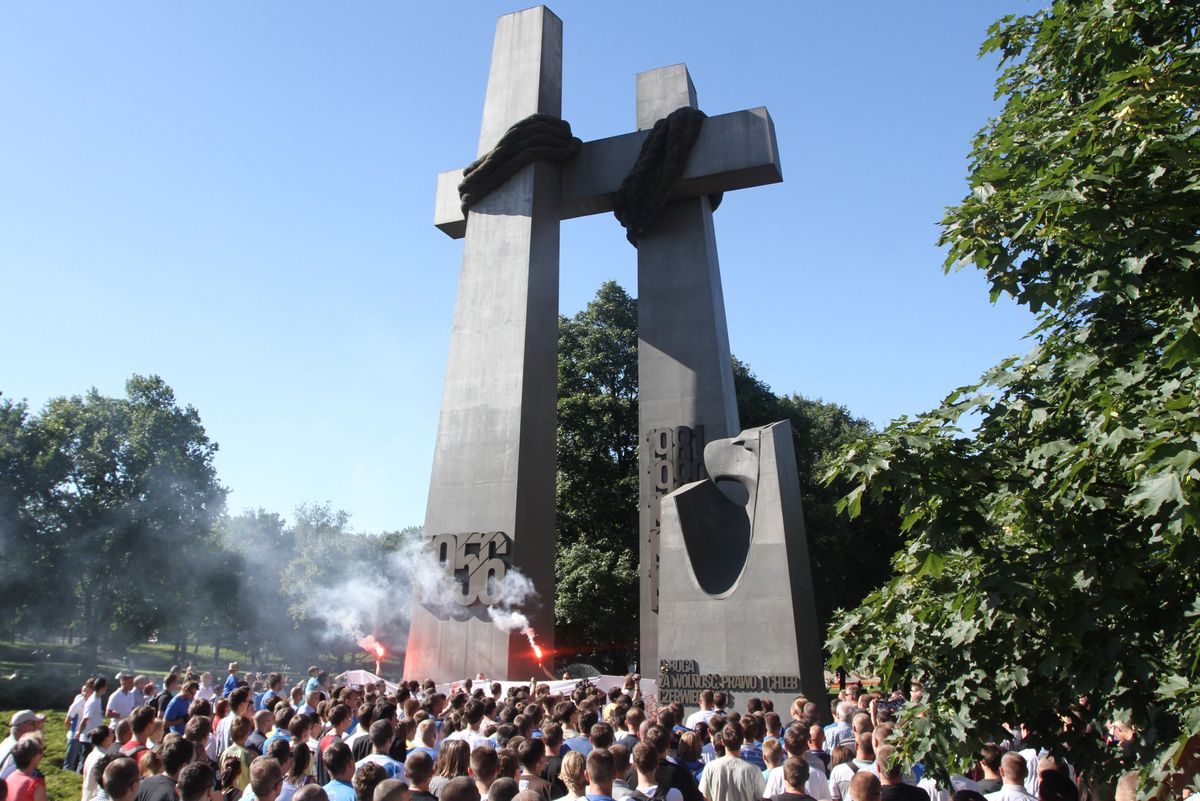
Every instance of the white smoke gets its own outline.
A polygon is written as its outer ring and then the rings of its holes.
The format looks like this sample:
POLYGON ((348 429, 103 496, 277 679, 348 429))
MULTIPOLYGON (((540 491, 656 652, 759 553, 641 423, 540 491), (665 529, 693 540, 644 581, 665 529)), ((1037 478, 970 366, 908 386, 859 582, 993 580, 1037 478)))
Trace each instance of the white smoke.
MULTIPOLYGON (((422 604, 443 617, 453 617, 464 610, 455 600, 461 589, 428 545, 429 540, 422 535, 406 538, 402 546, 377 564, 347 566, 348 575, 336 585, 318 588, 309 594, 303 605, 307 616, 324 622, 327 636, 357 641, 372 633, 394 646, 400 645, 395 641, 410 619, 414 598, 419 597, 422 604)), ((500 629, 506 631, 522 630, 528 637, 532 631, 527 618, 516 609, 537 600, 537 594, 532 581, 518 570, 510 567, 505 576, 493 585, 490 592, 496 604, 488 608, 489 619, 500 629)))
POLYGON ((494 625, 501 630, 510 632, 519 630, 526 637, 540 664, 542 658, 542 652, 536 641, 536 634, 529 622, 528 618, 521 612, 509 609, 498 608, 493 606, 487 609, 489 617, 494 625))

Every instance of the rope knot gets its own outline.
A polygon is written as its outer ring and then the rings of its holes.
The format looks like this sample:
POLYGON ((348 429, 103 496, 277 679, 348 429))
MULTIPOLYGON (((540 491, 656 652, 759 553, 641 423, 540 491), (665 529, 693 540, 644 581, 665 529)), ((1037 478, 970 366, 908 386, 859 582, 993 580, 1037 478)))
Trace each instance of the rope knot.
MULTIPOLYGON (((656 122, 642 146, 635 164, 613 196, 614 214, 625 229, 628 241, 636 247, 641 237, 651 226, 668 199, 671 191, 682 174, 689 154, 699 134, 706 116, 700 109, 685 106, 677 109, 656 122)), ((722 199, 722 193, 710 195, 711 209, 716 210, 722 199)))
POLYGON ((470 207, 500 186, 524 167, 536 161, 562 162, 574 158, 581 146, 581 141, 572 135, 569 122, 544 114, 533 114, 519 121, 508 129, 493 148, 467 167, 458 189, 464 216, 470 207))

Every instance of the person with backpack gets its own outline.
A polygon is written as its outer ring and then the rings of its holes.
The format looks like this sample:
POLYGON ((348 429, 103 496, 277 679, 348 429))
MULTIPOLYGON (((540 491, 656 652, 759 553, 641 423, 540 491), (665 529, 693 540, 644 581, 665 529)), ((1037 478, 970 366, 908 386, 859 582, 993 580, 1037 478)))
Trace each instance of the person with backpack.
POLYGON ((144 759, 150 754, 149 742, 152 737, 157 716, 154 708, 143 706, 135 709, 129 717, 133 737, 120 747, 120 755, 133 759, 140 771, 144 759))
POLYGON ((634 746, 631 757, 638 779, 636 788, 627 798, 636 801, 683 801, 682 791, 668 785, 659 783, 656 776, 659 766, 659 754, 655 747, 645 742, 641 742, 634 746))

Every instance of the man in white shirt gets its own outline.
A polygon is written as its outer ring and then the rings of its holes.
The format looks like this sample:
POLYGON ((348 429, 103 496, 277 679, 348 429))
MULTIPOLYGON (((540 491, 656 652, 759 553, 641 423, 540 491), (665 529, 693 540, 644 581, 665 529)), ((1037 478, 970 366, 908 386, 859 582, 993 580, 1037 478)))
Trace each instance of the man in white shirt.
POLYGON ((66 731, 67 751, 63 766, 65 770, 78 771, 82 762, 82 744, 75 737, 78 725, 82 718, 84 708, 93 691, 94 679, 89 678, 84 683, 68 710, 66 715, 67 733, 66 731))
POLYGON ((494 743, 482 734, 480 729, 484 714, 484 706, 476 700, 471 700, 466 705, 464 715, 469 728, 458 731, 445 739, 461 739, 466 741, 472 751, 479 747, 495 748, 494 743))
MULTIPOLYGON (((783 745, 788 756, 802 759, 808 765, 809 769, 804 788, 805 793, 819 801, 833 798, 829 782, 822 768, 823 766, 818 757, 810 756, 808 735, 801 725, 792 725, 784 732, 783 745)), ((766 775, 764 797, 769 798, 785 792, 784 764, 770 769, 766 775)))
POLYGON ((760 769, 739 757, 744 738, 741 726, 731 722, 724 727, 721 733, 726 755, 706 764, 700 777, 699 788, 706 801, 759 801, 764 798, 765 782, 760 769))
POLYGON ((1000 771, 1003 783, 1001 789, 985 796, 988 801, 1033 801, 1037 798, 1030 794, 1025 786, 1028 770, 1026 759, 1019 753, 1010 751, 1002 757, 1000 771))
POLYGON ((104 722, 104 696, 107 692, 107 681, 104 677, 100 677, 95 680, 93 692, 89 699, 85 702, 76 731, 75 739, 81 743, 80 758, 80 768, 82 768, 82 762, 93 748, 87 733, 104 722))
POLYGON ((702 722, 707 724, 716 714, 714 703, 714 695, 712 690, 706 689, 699 692, 699 710, 688 717, 685 724, 687 728, 695 731, 697 724, 702 722))
POLYGON ((31 710, 21 710, 12 716, 9 736, 0 743, 0 768, 6 767, 5 762, 11 762, 10 756, 16 744, 24 735, 36 731, 45 719, 43 715, 35 713, 31 710))
POLYGON ((872 732, 862 732, 857 736, 856 745, 856 756, 849 762, 845 762, 833 767, 828 778, 832 801, 842 801, 850 798, 849 787, 857 772, 864 771, 874 774, 875 768, 875 755, 872 736, 872 732))
POLYGON ((106 714, 113 724, 118 720, 129 716, 134 709, 145 704, 145 699, 142 693, 135 686, 135 679, 133 675, 121 672, 115 677, 121 686, 110 695, 106 709, 106 714))

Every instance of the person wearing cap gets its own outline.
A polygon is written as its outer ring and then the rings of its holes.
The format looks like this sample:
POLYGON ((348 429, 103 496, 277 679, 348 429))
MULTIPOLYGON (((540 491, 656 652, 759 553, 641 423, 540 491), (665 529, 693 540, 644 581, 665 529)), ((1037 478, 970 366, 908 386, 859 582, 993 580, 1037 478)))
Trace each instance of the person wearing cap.
POLYGON ((145 699, 140 690, 135 687, 135 677, 131 674, 122 672, 115 675, 120 687, 110 695, 106 709, 106 715, 114 724, 118 720, 126 717, 136 708, 145 704, 145 699))
POLYGON ((0 743, 0 769, 7 767, 6 763, 10 762, 12 752, 16 744, 24 735, 38 730, 45 719, 42 715, 27 709, 16 712, 11 719, 9 736, 0 743))
POLYGON ((228 675, 224 683, 222 690, 222 697, 228 696, 238 685, 239 663, 235 661, 228 664, 228 675))

